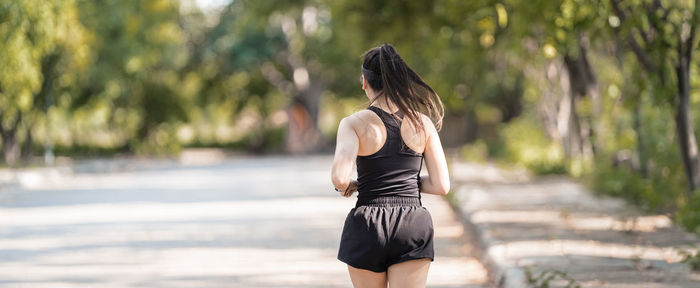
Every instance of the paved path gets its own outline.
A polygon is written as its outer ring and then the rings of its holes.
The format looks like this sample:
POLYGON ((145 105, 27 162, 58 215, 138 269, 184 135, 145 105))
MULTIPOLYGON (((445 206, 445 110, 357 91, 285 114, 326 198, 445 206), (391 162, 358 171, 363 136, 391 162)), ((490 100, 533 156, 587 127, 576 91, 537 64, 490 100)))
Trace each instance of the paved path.
MULTIPOLYGON (((663 215, 651 215, 645 214, 615 198, 595 196, 581 185, 565 177, 550 177, 531 179, 525 174, 502 170, 494 166, 453 161, 452 170, 455 191, 453 195, 460 202, 463 215, 473 224, 486 250, 484 261, 494 266, 495 275, 505 275, 505 287, 525 287, 525 271, 530 270, 533 276, 555 276, 548 287, 566 287, 570 284, 582 287, 671 288, 700 287, 700 273, 690 271, 688 265, 681 263, 682 257, 678 251, 700 244, 698 237, 675 227, 669 218, 663 215)), ((544 287, 545 281, 539 281, 540 287, 544 287)))
MULTIPOLYGON (((327 156, 275 157, 233 159, 206 165, 191 166, 165 161, 134 165, 121 161, 115 171, 105 172, 115 167, 110 161, 81 166, 79 173, 60 173, 50 170, 23 173, 19 178, 19 184, 0 187, 0 287, 323 287, 351 287, 345 265, 335 259, 343 220, 355 200, 340 197, 331 190, 329 172, 331 158, 327 156), (85 173, 97 169, 102 173, 85 173)), ((429 287, 482 287, 486 277, 484 269, 470 254, 472 248, 465 239, 469 237, 443 198, 427 195, 424 203, 432 213, 436 228, 437 256, 429 276, 429 287)))

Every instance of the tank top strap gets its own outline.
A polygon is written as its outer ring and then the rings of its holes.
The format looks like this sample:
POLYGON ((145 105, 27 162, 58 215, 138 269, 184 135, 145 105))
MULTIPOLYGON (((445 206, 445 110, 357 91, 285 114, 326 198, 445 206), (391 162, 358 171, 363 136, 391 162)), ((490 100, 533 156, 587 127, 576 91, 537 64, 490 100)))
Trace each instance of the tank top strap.
MULTIPOLYGON (((381 120, 387 128, 387 131, 397 132, 400 133, 400 128, 401 122, 398 120, 391 114, 375 106, 370 106, 366 108, 372 111, 379 116, 381 120)), ((399 119, 403 119, 403 114, 399 111, 394 115, 398 115, 399 119)))
POLYGON ((399 109, 395 114, 401 119, 403 119, 404 115, 403 116, 403 111, 402 113, 399 109))

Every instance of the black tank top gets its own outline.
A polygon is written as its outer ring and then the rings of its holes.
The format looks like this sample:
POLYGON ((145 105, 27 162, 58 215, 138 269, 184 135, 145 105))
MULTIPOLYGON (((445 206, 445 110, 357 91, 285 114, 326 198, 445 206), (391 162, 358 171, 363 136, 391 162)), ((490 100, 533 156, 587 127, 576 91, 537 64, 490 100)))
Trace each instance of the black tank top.
MULTIPOLYGON (((422 167, 423 155, 406 146, 401 137, 400 127, 401 121, 389 113, 375 106, 371 106, 367 108, 377 114, 386 128, 386 140, 383 146, 374 154, 363 156, 358 155, 356 161, 358 177, 358 201, 366 200, 378 197, 392 196, 411 197, 420 197, 419 188, 419 175, 422 167)), ((403 119, 403 114, 399 110, 396 115, 403 119)))

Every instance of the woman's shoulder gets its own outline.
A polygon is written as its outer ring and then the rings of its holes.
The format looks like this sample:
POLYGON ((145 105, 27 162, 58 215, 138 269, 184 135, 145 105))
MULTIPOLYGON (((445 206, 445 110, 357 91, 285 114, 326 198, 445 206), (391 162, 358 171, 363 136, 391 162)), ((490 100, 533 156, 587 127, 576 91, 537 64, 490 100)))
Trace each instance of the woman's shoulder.
POLYGON ((434 127, 434 125, 435 125, 433 121, 429 116, 424 114, 425 113, 420 113, 421 119, 422 120, 424 125, 426 126, 430 126, 434 127))
POLYGON ((365 111, 357 111, 353 113, 344 117, 340 120, 339 125, 346 125, 350 126, 354 128, 357 128, 360 121, 361 123, 362 119, 363 118, 367 117, 363 115, 365 111))
MULTIPOLYGON (((378 117, 374 117, 375 113, 368 109, 363 109, 354 112, 340 120, 352 125, 355 128, 359 127, 363 127, 369 123, 374 122, 373 119, 378 117)), ((427 115, 421 112, 419 112, 421 120, 422 120, 424 127, 431 127, 435 130, 435 125, 432 119, 427 115)))
POLYGON ((344 121, 348 121, 348 123, 361 125, 363 123, 365 123, 373 112, 371 110, 367 109, 363 109, 361 110, 355 111, 355 112, 343 118, 344 121))
POLYGON ((357 135, 363 135, 368 128, 372 123, 377 124, 381 124, 381 120, 377 119, 373 119, 371 114, 375 113, 368 109, 362 109, 351 114, 341 119, 341 125, 347 125, 353 129, 357 135))

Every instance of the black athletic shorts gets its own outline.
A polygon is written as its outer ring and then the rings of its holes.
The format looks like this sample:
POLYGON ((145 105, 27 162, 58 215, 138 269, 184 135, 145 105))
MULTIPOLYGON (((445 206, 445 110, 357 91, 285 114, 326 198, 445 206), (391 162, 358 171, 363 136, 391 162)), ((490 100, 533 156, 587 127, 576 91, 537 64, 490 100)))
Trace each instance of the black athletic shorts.
POLYGON ((413 259, 428 258, 434 261, 433 234, 433 228, 432 217, 426 208, 421 206, 419 197, 380 197, 369 200, 358 200, 355 208, 351 209, 346 218, 343 229, 337 259, 355 268, 370 270, 376 272, 385 272, 390 265, 413 259))

